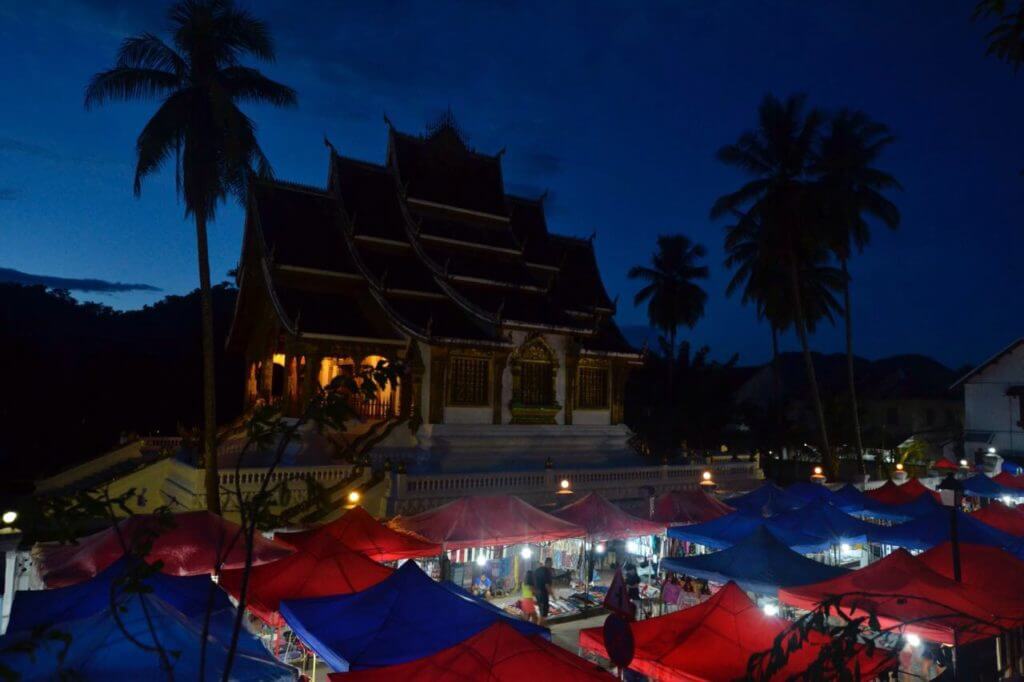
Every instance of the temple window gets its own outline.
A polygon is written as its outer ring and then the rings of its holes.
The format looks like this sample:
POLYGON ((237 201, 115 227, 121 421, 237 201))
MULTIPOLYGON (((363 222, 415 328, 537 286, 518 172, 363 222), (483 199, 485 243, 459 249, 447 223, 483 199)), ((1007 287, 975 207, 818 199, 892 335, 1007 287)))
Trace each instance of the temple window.
POLYGON ((526 407, 555 405, 555 381, 557 365, 552 350, 539 338, 524 344, 513 361, 514 380, 513 385, 513 402, 526 407))
POLYGON ((608 409, 608 370, 604 367, 581 367, 579 369, 578 392, 578 407, 584 409, 608 409))
POLYGON ((489 359, 482 357, 471 357, 454 355, 450 358, 449 369, 449 381, 448 404, 454 406, 489 406, 489 359))

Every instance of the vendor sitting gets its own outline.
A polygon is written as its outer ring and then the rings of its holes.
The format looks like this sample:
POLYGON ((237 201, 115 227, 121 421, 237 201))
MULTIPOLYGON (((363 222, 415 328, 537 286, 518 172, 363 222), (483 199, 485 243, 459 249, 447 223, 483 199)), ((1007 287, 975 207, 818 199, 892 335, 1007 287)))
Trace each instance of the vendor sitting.
POLYGON ((485 572, 481 572, 473 583, 473 593, 477 596, 491 597, 491 592, 492 582, 490 578, 485 572))

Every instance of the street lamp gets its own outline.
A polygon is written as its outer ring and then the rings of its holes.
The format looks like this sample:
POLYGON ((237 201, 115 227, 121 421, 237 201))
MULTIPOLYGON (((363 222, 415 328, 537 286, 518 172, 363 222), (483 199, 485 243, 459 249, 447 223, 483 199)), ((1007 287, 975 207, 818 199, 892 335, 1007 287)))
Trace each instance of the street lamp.
POLYGON ((826 478, 823 472, 823 468, 820 466, 815 466, 812 473, 811 480, 817 483, 822 484, 825 482, 826 478))
POLYGON ((711 491, 715 488, 716 484, 713 480, 711 471, 703 471, 702 476, 700 483, 701 488, 707 492, 711 491))
POLYGON ((556 494, 563 495, 569 495, 573 493, 569 479, 564 478, 560 482, 559 489, 556 494))

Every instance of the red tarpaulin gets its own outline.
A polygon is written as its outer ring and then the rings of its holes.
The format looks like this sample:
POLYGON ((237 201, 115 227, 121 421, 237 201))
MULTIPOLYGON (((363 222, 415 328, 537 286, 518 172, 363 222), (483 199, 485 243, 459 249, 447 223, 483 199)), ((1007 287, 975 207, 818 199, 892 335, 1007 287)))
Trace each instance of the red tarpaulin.
MULTIPOLYGON (((284 623, 277 611, 281 600, 319 597, 358 592, 377 584, 391 575, 392 570, 350 549, 328 536, 320 536, 308 542, 292 555, 272 564, 253 568, 250 573, 247 589, 246 606, 256 615, 270 625, 276 627, 284 623)), ((220 585, 237 599, 241 588, 242 570, 222 571, 219 581, 220 585)))
POLYGON ((935 461, 931 467, 932 469, 939 470, 959 471, 959 466, 955 463, 945 458, 940 459, 935 461))
POLYGON ((935 491, 931 490, 922 484, 916 479, 910 479, 902 485, 894 483, 891 479, 880 487, 865 491, 865 495, 878 502, 891 505, 902 504, 912 501, 923 493, 929 493, 937 501, 941 503, 941 496, 935 491))
POLYGON ((656 498, 652 517, 654 521, 670 525, 703 523, 733 512, 733 508, 702 490, 692 491, 674 491, 662 494, 656 498))
POLYGON ((436 556, 441 552, 440 546, 407 533, 395 531, 376 519, 361 507, 357 506, 348 511, 339 518, 318 528, 306 531, 276 534, 275 539, 285 544, 298 548, 302 547, 314 538, 324 535, 333 538, 351 549, 379 562, 436 556))
MULTIPOLYGON (((177 576, 195 575, 214 572, 220 558, 224 569, 240 568, 244 566, 246 549, 240 526, 206 511, 172 514, 168 525, 164 525, 164 515, 136 515, 119 522, 120 535, 130 548, 152 539, 151 551, 145 556, 148 562, 163 561, 162 572, 177 576)), ((60 587, 74 584, 93 577, 124 554, 118 531, 112 527, 80 539, 74 545, 38 545, 40 573, 48 587, 60 587)), ((292 553, 292 549, 263 538, 257 534, 254 541, 253 564, 258 565, 278 560, 292 553)))
MULTIPOLYGON (((635 655, 630 668, 655 680, 702 681, 724 681, 746 678, 748 661, 753 654, 770 650, 777 636, 790 625, 784 619, 766 616, 735 583, 730 582, 705 602, 674 613, 631 623, 635 646, 635 655)), ((785 680, 801 672, 817 657, 821 646, 829 641, 828 636, 812 633, 811 641, 792 653, 785 667, 769 679, 785 680)), ((871 679, 894 663, 892 658, 878 650, 870 658, 864 651, 858 655, 863 680, 871 679)), ((601 626, 582 630, 578 638, 581 647, 606 657, 601 626)), ((852 672, 853 660, 848 665, 852 672)))
POLYGON ((445 550, 508 545, 530 542, 538 542, 586 536, 583 528, 541 511, 515 496, 499 495, 462 498, 414 516, 393 518, 389 525, 396 530, 410 532, 442 545, 445 550))
MULTIPOLYGON (((960 543, 960 570, 962 583, 974 589, 978 599, 987 599, 987 609, 998 614, 1005 620, 1024 619, 1024 597, 1019 586, 1024 582, 1024 562, 1004 550, 991 546, 960 543)), ((932 570, 950 579, 954 578, 952 544, 947 541, 917 556, 918 560, 932 570)))
POLYGON ((637 517, 627 513, 597 493, 591 492, 568 505, 553 512, 552 515, 585 529, 588 539, 595 542, 641 536, 661 534, 665 531, 665 525, 637 517))
POLYGON ((877 615, 882 627, 888 628, 906 624, 905 630, 929 640, 949 645, 954 643, 953 631, 958 631, 960 644, 999 634, 999 628, 990 625, 996 618, 984 605, 989 601, 980 596, 978 590, 965 583, 959 584, 931 569, 903 549, 897 549, 890 555, 863 568, 818 584, 780 589, 779 600, 799 608, 811 610, 826 598, 842 596, 841 604, 848 615, 857 616, 877 615))
POLYGON ((328 678, 333 682, 390 682, 398 680, 430 680, 436 682, 465 682, 470 680, 492 682, 519 682, 523 680, 613 680, 611 676, 593 664, 537 636, 527 637, 505 623, 497 623, 459 644, 424 658, 393 666, 329 674, 328 678))
POLYGON ((1024 510, 1018 507, 1009 507, 999 502, 993 502, 971 513, 973 517, 999 530, 1018 537, 1024 537, 1024 510))
POLYGON ((1002 471, 997 475, 992 478, 993 481, 1003 486, 1020 490, 1024 490, 1024 476, 1016 476, 1006 471, 1002 471))

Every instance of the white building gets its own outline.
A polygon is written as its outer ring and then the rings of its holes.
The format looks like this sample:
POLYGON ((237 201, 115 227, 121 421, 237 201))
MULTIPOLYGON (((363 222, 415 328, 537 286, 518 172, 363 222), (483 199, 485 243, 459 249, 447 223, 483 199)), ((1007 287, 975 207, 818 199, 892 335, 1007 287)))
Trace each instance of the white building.
POLYGON ((997 454, 1001 457, 1024 461, 1024 401, 1024 338, 1020 338, 974 369, 955 383, 953 388, 963 385, 965 406, 964 437, 964 453, 969 459, 979 454, 997 454))

